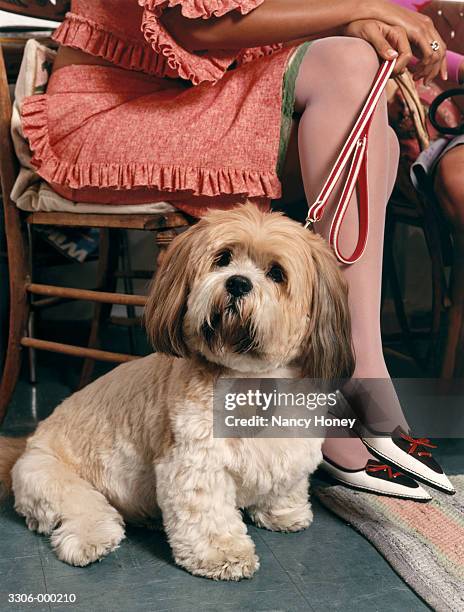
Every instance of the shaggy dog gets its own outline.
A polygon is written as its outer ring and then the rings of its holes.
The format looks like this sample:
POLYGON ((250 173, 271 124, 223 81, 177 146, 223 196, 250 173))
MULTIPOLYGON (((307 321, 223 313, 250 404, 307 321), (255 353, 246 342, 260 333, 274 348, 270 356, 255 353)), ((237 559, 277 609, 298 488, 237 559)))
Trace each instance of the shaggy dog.
POLYGON ((324 240, 277 213, 265 214, 248 205, 232 211, 215 211, 174 240, 159 268, 146 308, 146 324, 157 353, 120 366, 65 400, 24 444, 3 441, 3 472, 11 472, 16 511, 23 515, 29 528, 50 536, 52 546, 61 560, 81 567, 100 559, 118 546, 124 536, 124 521, 146 523, 161 516, 176 562, 191 573, 215 579, 234 580, 252 576, 260 564, 240 511, 245 508, 256 525, 272 530, 288 532, 306 529, 313 519, 308 498, 308 478, 321 461, 321 439, 218 439, 212 435, 212 395, 214 382, 221 376, 248 377, 264 376, 329 378, 350 376, 353 366, 346 288, 334 257, 324 240))

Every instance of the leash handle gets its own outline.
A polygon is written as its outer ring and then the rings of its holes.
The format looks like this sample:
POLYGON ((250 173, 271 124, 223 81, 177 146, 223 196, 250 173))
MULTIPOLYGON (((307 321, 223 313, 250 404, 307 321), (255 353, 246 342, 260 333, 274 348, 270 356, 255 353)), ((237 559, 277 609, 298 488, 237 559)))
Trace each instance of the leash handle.
POLYGON ((338 260, 345 264, 352 264, 359 260, 363 254, 367 244, 369 228, 369 203, 367 173, 367 160, 368 134, 372 118, 380 98, 395 66, 396 60, 389 60, 383 62, 379 69, 368 97, 355 124, 336 161, 320 193, 313 204, 309 207, 305 228, 311 228, 313 224, 321 220, 327 203, 337 184, 343 171, 351 161, 346 181, 332 221, 329 236, 329 241, 338 260), (356 186, 358 186, 358 196, 359 232, 357 244, 352 254, 347 257, 342 254, 339 247, 339 236, 343 220, 349 205, 350 200, 356 186))

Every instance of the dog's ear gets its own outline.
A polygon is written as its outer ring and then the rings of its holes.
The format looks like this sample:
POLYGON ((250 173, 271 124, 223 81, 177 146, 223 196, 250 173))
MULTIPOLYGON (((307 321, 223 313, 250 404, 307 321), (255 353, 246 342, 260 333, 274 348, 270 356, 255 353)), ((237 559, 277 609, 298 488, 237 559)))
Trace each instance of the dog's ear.
POLYGON ((311 250, 313 277, 311 282, 312 288, 312 297, 308 322, 308 331, 302 357, 303 373, 305 377, 336 380, 335 379, 351 377, 354 371, 355 361, 352 344, 350 315, 348 305, 348 290, 335 258, 327 245, 320 238, 319 243, 313 242, 311 250))
POLYGON ((147 332, 155 351, 179 357, 187 357, 189 353, 183 337, 183 321, 186 311, 192 269, 194 265, 192 261, 192 254, 198 241, 197 237, 199 230, 198 224, 176 237, 162 257, 159 268, 151 285, 147 302, 144 313, 144 321, 147 332))

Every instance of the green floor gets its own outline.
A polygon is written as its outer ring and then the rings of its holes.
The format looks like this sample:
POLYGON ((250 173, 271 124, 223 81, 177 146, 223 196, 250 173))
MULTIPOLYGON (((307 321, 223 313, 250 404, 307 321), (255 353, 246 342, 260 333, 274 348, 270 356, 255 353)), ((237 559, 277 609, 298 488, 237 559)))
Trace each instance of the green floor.
MULTIPOLYGON (((124 612, 178 610, 188 611, 217 610, 285 611, 298 610, 333 611, 418 611, 428 609, 394 572, 372 546, 351 528, 314 501, 315 519, 311 528, 301 534, 276 534, 249 526, 261 560, 261 568, 253 579, 235 583, 219 583, 191 576, 173 564, 169 547, 163 534, 138 528, 128 528, 127 537, 119 549, 104 560, 87 568, 74 568, 59 562, 51 550, 47 538, 31 533, 12 509, 12 501, 8 500, 0 508, 0 611, 42 609, 124 612), (65 605, 8 604, 8 596, 12 593, 49 593, 76 594, 77 603, 65 605)), ((79 370, 79 362, 70 358, 49 359, 41 356, 39 373, 40 383, 34 388, 24 379, 18 387, 2 433, 15 435, 33 429, 38 419, 44 418, 60 400, 68 394, 79 370)), ((441 447, 440 456, 445 468, 454 473, 464 472, 463 441, 450 441, 441 447)))

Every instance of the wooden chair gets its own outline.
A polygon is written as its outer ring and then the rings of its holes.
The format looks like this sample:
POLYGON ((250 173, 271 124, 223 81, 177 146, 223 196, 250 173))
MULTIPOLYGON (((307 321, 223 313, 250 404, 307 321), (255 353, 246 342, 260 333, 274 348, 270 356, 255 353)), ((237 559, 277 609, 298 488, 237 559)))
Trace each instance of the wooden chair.
MULTIPOLYGON (((428 198, 417 196, 411 188, 409 194, 400 187, 410 177, 405 177, 405 168, 400 166, 397 184, 390 200, 387 212, 385 235, 384 270, 385 283, 389 284, 397 318, 401 333, 400 339, 411 357, 424 373, 434 376, 440 376, 441 362, 439 346, 444 312, 449 303, 448 290, 445 272, 446 253, 451 249, 449 235, 434 203, 432 192, 428 198), (395 234, 400 225, 416 227, 422 230, 431 266, 431 304, 430 323, 427 329, 413 330, 406 310, 395 257, 395 234), (420 350, 420 344, 426 343, 425 352, 420 350)), ((386 344, 399 339, 395 335, 383 336, 386 344)))
MULTIPOLYGON (((26 38, 4 39, 0 40, 0 173, 9 273, 9 294, 10 306, 8 343, 0 389, 0 426, 3 421, 19 376, 24 349, 48 351, 85 358, 81 384, 89 379, 95 360, 120 363, 138 358, 134 355, 111 352, 99 349, 99 331, 104 313, 108 314, 109 305, 118 304, 130 307, 144 306, 146 299, 143 295, 120 294, 115 291, 116 265, 118 257, 115 241, 111 239, 116 230, 134 230, 149 231, 153 233, 159 251, 165 249, 175 236, 178 230, 189 226, 189 219, 181 213, 123 215, 119 214, 82 214, 51 212, 22 213, 9 198, 17 175, 18 165, 10 135, 12 108, 5 57, 11 73, 17 69, 26 38), (88 290, 35 283, 32 274, 32 229, 37 226, 85 227, 100 228, 101 240, 96 290, 88 290), (30 314, 67 300, 84 300, 94 302, 95 308, 88 346, 82 347, 33 337, 30 331, 30 314)), ((22 8, 16 12, 49 18, 49 14, 37 15, 22 8)), ((131 276, 126 270, 121 276, 131 276)))
MULTIPOLYGON (((431 185, 425 195, 419 195, 412 185, 409 173, 409 164, 400 161, 396 184, 388 206, 385 235, 384 268, 384 288, 388 285, 393 299, 395 312, 401 332, 399 336, 395 334, 382 336, 387 346, 400 342, 405 346, 409 356, 424 373, 434 376, 440 376, 441 364, 439 345, 444 313, 449 304, 448 289, 445 270, 452 247, 449 230, 441 214, 431 185), (412 330, 406 309, 395 258, 395 234, 400 225, 416 227, 422 230, 431 266, 431 304, 430 323, 428 329, 412 330), (425 353, 419 349, 426 342, 425 353)), ((422 151, 429 146, 425 112, 410 75, 406 74, 395 79, 396 87, 399 87, 404 97, 404 102, 411 115, 415 130, 415 137, 422 151)))

